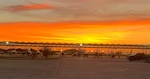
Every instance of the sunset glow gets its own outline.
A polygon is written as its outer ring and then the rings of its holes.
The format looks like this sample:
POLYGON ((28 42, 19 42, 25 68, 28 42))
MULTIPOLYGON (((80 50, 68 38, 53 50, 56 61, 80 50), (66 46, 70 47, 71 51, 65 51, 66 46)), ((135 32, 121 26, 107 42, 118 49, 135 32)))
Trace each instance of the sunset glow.
POLYGON ((34 0, 22 1, 15 0, 14 3, 3 4, 10 0, 1 0, 0 3, 0 41, 11 41, 38 42, 42 42, 73 43, 104 43, 135 44, 150 44, 150 36, 149 38, 150 32, 150 16, 149 14, 150 10, 150 6, 146 3, 150 3, 148 0, 143 0, 143 3, 140 2, 140 0, 132 0, 134 1, 126 0, 121 1, 115 0, 55 0, 38 0, 37 2, 34 0), (84 3, 86 5, 81 5, 84 3), (136 4, 131 4, 133 3, 138 3, 136 4), (16 4, 15 1, 17 2, 16 4), (104 4, 106 5, 101 5, 104 4))

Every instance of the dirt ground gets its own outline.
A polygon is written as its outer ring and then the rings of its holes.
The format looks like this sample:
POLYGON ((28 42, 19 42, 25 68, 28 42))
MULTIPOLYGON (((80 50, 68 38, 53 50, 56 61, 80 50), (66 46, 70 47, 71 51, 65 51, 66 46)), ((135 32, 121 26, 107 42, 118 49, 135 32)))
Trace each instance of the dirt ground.
POLYGON ((148 63, 144 63, 140 61, 132 62, 127 61, 129 60, 122 58, 124 59, 100 58, 92 58, 74 57, 64 57, 60 59, 48 60, 20 60, 0 59, 0 79, 150 79, 150 64, 148 63))

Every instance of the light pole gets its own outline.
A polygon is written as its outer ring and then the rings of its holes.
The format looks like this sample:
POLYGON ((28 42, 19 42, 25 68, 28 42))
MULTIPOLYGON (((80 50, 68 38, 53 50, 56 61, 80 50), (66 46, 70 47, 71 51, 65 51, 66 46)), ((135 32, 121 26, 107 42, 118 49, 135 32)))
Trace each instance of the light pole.
POLYGON ((9 41, 5 42, 7 50, 9 48, 8 45, 9 47, 9 42, 7 42, 9 41))
POLYGON ((10 43, 8 41, 4 43, 7 45, 10 43))
POLYGON ((81 47, 83 46, 82 42, 79 46, 78 53, 76 54, 80 55, 81 51, 81 47))
POLYGON ((61 49, 60 51, 62 56, 63 50, 61 49))
POLYGON ((82 42, 79 46, 79 49, 78 50, 80 51, 82 46, 83 46, 82 42))
POLYGON ((81 43, 80 46, 81 47, 84 45, 81 43))

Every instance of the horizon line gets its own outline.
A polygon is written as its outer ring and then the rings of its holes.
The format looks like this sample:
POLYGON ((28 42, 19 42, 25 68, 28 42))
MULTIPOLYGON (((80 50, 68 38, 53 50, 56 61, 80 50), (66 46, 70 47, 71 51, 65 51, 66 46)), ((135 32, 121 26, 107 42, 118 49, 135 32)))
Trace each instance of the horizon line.
POLYGON ((80 44, 78 45, 83 44, 83 45, 86 44, 91 44, 91 45, 95 44, 100 45, 100 44, 105 45, 103 44, 114 45, 150 45, 150 44, 133 44, 125 43, 127 44, 123 43, 125 44, 121 43, 73 43, 69 42, 71 43, 67 42, 41 42, 27 41, 0 41, 0 43, 35 43, 39 44, 37 43, 50 44, 80 44))

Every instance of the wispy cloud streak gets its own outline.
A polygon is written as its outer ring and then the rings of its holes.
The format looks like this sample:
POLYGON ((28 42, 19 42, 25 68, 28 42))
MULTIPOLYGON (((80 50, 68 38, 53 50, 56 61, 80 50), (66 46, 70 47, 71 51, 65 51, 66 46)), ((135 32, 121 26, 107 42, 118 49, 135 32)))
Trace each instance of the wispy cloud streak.
POLYGON ((31 4, 27 5, 21 5, 11 6, 4 8, 4 10, 13 11, 13 12, 24 11, 31 10, 35 10, 48 9, 53 9, 55 7, 53 6, 52 6, 44 4, 31 4))
MULTIPOLYGON (((23 17, 21 16, 33 17, 33 19, 29 19, 29 21, 38 21, 40 20, 35 20, 36 17, 41 18, 40 22, 51 22, 70 21, 105 21, 124 20, 146 20, 150 19, 150 1, 148 0, 107 0, 35 0, 25 0, 17 2, 19 0, 12 0, 17 3, 10 3, 6 5, 6 4, 4 5, 4 0, 2 0, 0 3, 1 6, 0 9, 3 9, 3 11, 11 12, 7 17, 15 16, 11 14, 15 14, 20 16, 21 19, 23 17), (3 5, 1 5, 2 4, 3 2, 3 5)), ((10 19, 8 20, 12 20, 14 21, 14 19, 10 19)), ((0 14, 0 17, 4 17, 5 16, 1 16, 0 14)), ((1 21, 3 19, 0 19, 0 23, 1 21)), ((15 20, 18 21, 16 18, 15 20)), ((5 2, 7 1, 10 2, 7 0, 5 2)), ((21 21, 20 19, 19 21, 21 21)))

